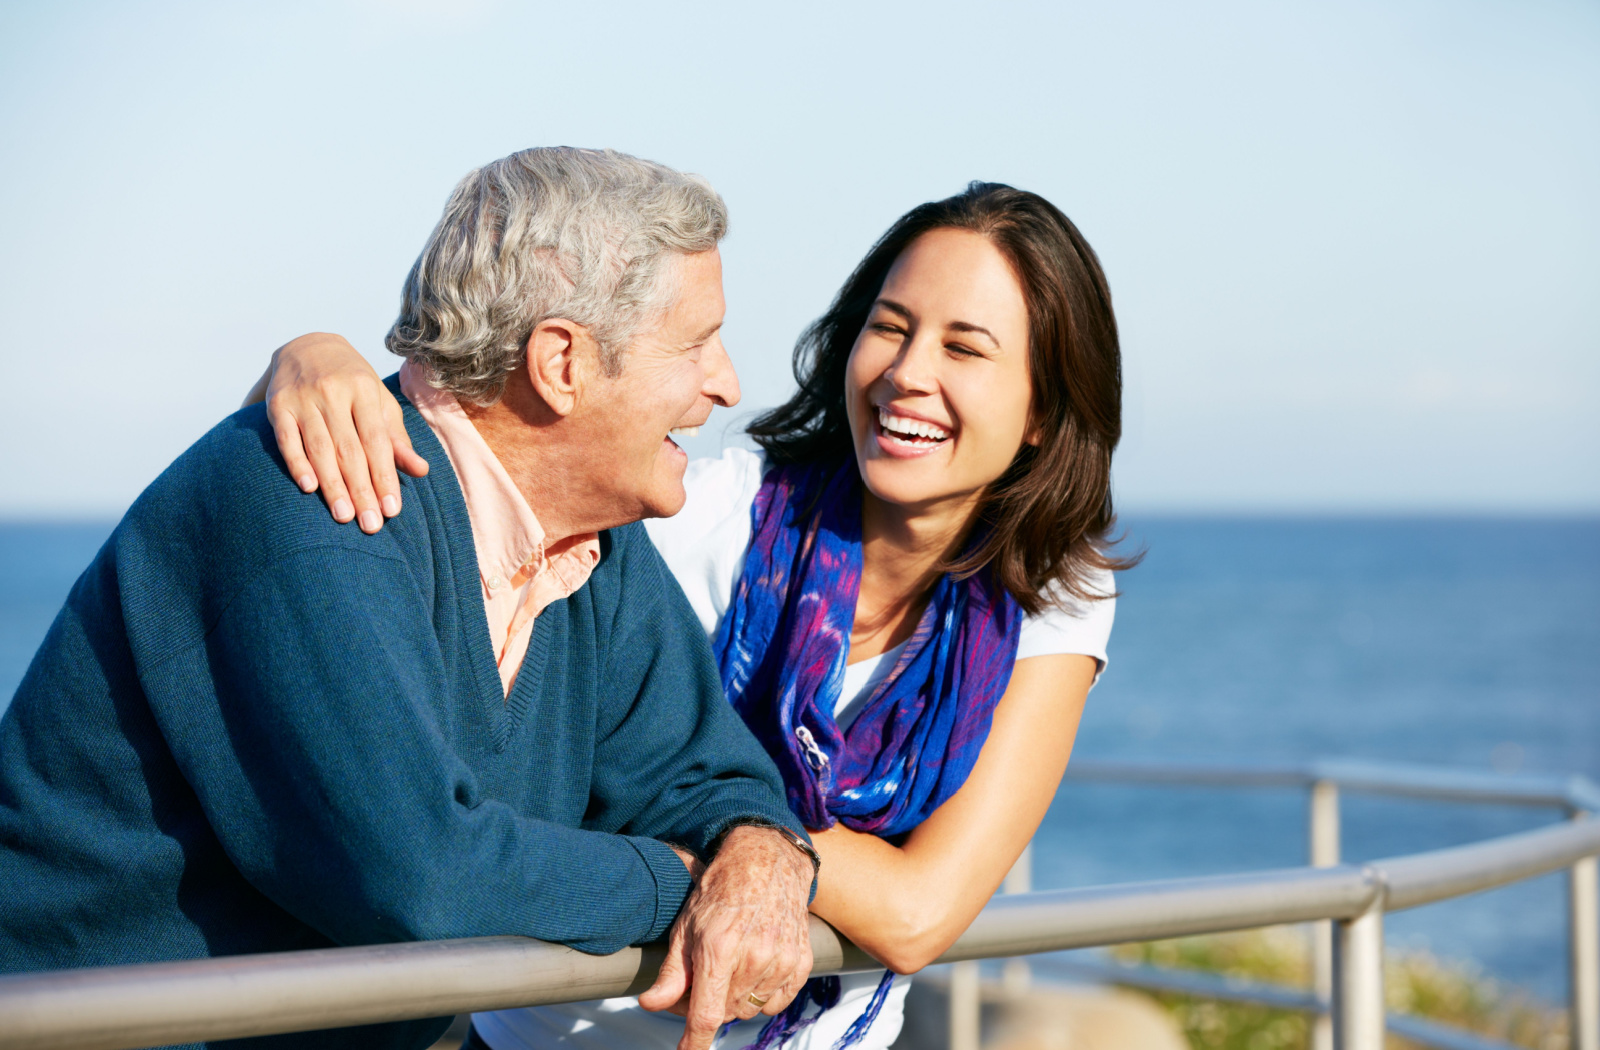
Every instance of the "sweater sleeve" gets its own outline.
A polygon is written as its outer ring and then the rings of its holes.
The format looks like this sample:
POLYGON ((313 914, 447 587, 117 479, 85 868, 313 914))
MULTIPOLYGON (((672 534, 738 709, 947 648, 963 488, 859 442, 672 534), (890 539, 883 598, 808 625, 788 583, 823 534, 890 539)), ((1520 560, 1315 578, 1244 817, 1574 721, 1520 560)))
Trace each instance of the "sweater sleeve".
POLYGON ((782 780, 774 764, 727 702, 711 649, 690 604, 640 529, 614 555, 628 559, 623 575, 628 588, 605 647, 603 682, 616 693, 601 707, 617 713, 602 727, 596 755, 593 791, 597 805, 612 810, 607 825, 685 845, 700 854, 729 826, 743 821, 785 825, 805 836, 805 829, 787 806, 782 780))
POLYGON ((447 744, 444 660, 420 595, 405 563, 365 550, 318 548, 287 556, 261 572, 231 604, 206 640, 206 683, 167 682, 154 692, 184 701, 153 705, 181 766, 229 857, 259 892, 340 944, 520 933, 602 953, 664 935, 691 886, 685 867, 665 846, 653 839, 582 830, 533 819, 480 794, 472 772, 447 744))

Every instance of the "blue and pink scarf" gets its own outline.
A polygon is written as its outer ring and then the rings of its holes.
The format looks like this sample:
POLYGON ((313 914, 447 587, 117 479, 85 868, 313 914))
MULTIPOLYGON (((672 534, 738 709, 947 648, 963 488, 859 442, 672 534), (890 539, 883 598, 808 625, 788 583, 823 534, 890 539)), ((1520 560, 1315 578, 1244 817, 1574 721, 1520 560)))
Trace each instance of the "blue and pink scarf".
MULTIPOLYGON (((850 829, 892 838, 918 826, 961 787, 972 770, 1014 666, 1023 614, 1014 599, 984 571, 962 581, 945 574, 936 583, 920 621, 889 674, 873 691, 847 731, 841 731, 834 714, 842 688, 862 569, 861 484, 853 459, 837 465, 794 465, 769 468, 752 508, 752 537, 739 580, 714 644, 728 698, 780 768, 791 808, 808 828, 825 829, 840 821, 850 829)), ((837 977, 813 979, 786 1010, 770 1019, 755 1046, 763 1050, 781 1043, 815 1019, 802 1017, 809 1003, 827 1009, 839 1001, 837 977)), ((837 1043, 839 1050, 858 1042, 876 1017, 891 987, 893 974, 886 972, 868 1008, 837 1043)))

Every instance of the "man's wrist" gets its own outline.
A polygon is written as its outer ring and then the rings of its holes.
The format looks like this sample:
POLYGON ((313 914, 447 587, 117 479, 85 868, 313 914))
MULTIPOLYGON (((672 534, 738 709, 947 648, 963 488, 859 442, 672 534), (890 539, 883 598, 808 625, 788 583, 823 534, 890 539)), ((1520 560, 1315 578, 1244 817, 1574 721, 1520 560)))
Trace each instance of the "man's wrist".
POLYGON ((798 852, 811 866, 812 879, 808 895, 808 904, 815 899, 822 859, 810 842, 788 826, 760 818, 747 818, 733 821, 715 837, 708 852, 713 860, 731 834, 743 828, 775 833, 798 852))

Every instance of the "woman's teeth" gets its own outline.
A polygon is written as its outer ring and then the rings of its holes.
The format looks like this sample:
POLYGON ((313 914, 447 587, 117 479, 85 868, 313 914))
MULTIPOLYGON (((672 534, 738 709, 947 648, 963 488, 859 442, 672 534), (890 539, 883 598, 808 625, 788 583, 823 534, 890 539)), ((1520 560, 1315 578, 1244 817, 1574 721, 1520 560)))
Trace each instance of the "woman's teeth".
POLYGON ((673 428, 668 432, 672 435, 687 437, 695 437, 699 432, 700 426, 691 426, 689 427, 677 427, 673 428))
POLYGON ((925 421, 897 415, 885 408, 879 407, 878 416, 881 429, 891 438, 908 444, 923 445, 929 442, 935 443, 944 441, 950 437, 952 432, 947 428, 925 421))

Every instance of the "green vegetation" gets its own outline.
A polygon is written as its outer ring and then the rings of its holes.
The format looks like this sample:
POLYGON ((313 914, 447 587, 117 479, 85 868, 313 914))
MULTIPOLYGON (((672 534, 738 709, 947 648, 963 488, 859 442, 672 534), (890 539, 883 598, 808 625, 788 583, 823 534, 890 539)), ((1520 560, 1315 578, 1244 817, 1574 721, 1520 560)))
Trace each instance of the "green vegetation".
MULTIPOLYGON (((1389 951, 1384 983, 1389 1009, 1468 1030, 1533 1050, 1566 1050, 1567 1022, 1565 1013, 1488 978, 1468 964, 1440 960, 1425 951, 1389 951)), ((1279 927, 1270 929, 1121 946, 1111 951, 1119 962, 1194 970, 1301 988, 1310 987, 1309 934, 1302 928, 1279 927)), ((1154 993, 1154 997, 1172 1013, 1195 1050, 1304 1050, 1309 1046, 1310 1024, 1307 1015, 1255 1005, 1213 1001, 1172 993, 1154 993)), ((1391 1035, 1390 1050, 1413 1050, 1414 1044, 1391 1035)))

